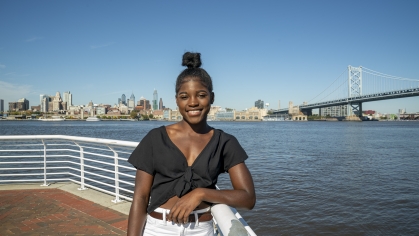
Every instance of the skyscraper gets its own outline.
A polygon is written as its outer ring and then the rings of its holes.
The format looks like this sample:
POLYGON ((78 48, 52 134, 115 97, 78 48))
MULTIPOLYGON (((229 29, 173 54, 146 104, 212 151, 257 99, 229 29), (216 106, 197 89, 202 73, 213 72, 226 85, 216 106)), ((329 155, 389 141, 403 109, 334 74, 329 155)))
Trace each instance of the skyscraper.
POLYGON ((69 107, 72 106, 72 93, 71 95, 70 91, 66 91, 68 92, 64 92, 63 95, 63 102, 66 102, 66 107, 63 107, 63 110, 69 110, 69 107))
POLYGON ((49 97, 49 96, 44 94, 40 94, 40 111, 43 112, 47 112, 48 110, 48 102, 46 106, 45 103, 44 99, 49 97))
POLYGON ((128 108, 129 110, 133 110, 135 106, 135 97, 133 93, 132 93, 129 100, 127 101, 129 101, 128 104, 128 108))
POLYGON ((160 98, 159 105, 159 110, 163 110, 163 103, 162 98, 160 98))
POLYGON ((4 112, 4 100, 2 99, 0 99, 0 112, 4 112))
POLYGON ((125 94, 122 94, 121 99, 121 103, 125 105, 127 105, 126 100, 126 98, 125 94))
POLYGON ((154 89, 153 96, 152 107, 153 105, 153 110, 158 110, 158 103, 157 105, 158 98, 158 94, 156 89, 154 89))

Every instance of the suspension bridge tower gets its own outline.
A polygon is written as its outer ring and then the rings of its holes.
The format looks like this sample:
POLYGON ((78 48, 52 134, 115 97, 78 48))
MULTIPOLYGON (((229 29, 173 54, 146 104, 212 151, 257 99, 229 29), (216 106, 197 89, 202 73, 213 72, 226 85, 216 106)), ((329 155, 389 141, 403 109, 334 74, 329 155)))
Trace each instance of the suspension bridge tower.
MULTIPOLYGON (((348 98, 350 98, 362 96, 362 67, 356 67, 348 66, 348 98)), ((348 116, 352 114, 354 114, 361 118, 362 114, 362 102, 349 102, 348 105, 348 113, 347 111, 348 116)))

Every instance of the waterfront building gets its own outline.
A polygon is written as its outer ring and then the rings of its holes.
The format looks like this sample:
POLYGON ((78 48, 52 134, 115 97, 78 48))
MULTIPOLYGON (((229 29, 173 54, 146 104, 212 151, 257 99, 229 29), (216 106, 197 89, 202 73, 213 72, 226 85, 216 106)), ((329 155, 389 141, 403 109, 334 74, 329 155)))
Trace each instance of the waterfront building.
POLYGON ((4 100, 2 99, 0 99, 0 112, 4 112, 4 100))
POLYGON ((105 115, 106 113, 106 107, 102 106, 98 106, 97 108, 96 106, 96 115, 105 115))
POLYGON ((170 120, 171 114, 171 109, 164 109, 163 112, 163 119, 166 120, 170 120))
POLYGON ((338 105, 340 106, 335 106, 320 108, 320 116, 340 117, 348 116, 348 106, 346 105, 338 105))
POLYGON ((122 105, 119 106, 119 110, 121 114, 128 114, 129 113, 128 108, 127 106, 122 104, 122 105))
POLYGON ((162 120, 164 116, 163 115, 163 110, 156 110, 152 112, 153 118, 154 119, 158 120, 162 120))
POLYGON ((17 102, 9 102, 9 109, 8 110, 9 112, 16 111, 17 107, 17 102))
POLYGON ((163 110, 164 108, 162 98, 160 98, 159 105, 159 110, 163 110))
POLYGON ((255 107, 260 108, 258 109, 263 109, 264 107, 264 101, 263 101, 259 99, 260 100, 255 101, 255 107))
POLYGON ((260 109, 256 107, 253 107, 244 111, 234 111, 234 117, 236 121, 261 121, 262 119, 262 117, 266 115, 266 109, 260 109))
POLYGON ((158 106, 157 102, 158 98, 158 94, 156 89, 155 88, 153 94, 153 98, 152 103, 153 105, 152 109, 154 110, 158 110, 158 106))
POLYGON ((17 103, 16 107, 17 111, 23 111, 28 110, 30 109, 29 105, 29 101, 25 98, 22 98, 18 100, 17 103))
POLYGON ((40 111, 43 112, 48 112, 48 106, 50 101, 50 97, 49 96, 44 94, 40 94, 40 108, 41 106, 40 111))
POLYGON ((31 106, 30 110, 34 112, 36 112, 40 111, 40 105, 36 106, 31 106))
POLYGON ((119 108, 115 107, 111 108, 109 108, 107 114, 109 116, 119 116, 121 115, 121 111, 120 113, 119 108))
POLYGON ((68 110, 71 105, 72 107, 72 93, 71 95, 70 91, 67 91, 63 93, 63 100, 62 98, 63 104, 63 110, 68 110), (64 102, 66 103, 64 107, 64 102))
POLYGON ((222 109, 220 106, 211 106, 210 110, 207 116, 207 120, 215 120, 215 114, 222 109))
POLYGON ((222 109, 215 113, 215 120, 224 121, 234 121, 234 110, 231 110, 227 111, 226 109, 222 109))
POLYGON ((289 102, 288 114, 293 115, 299 115, 300 113, 300 111, 299 106, 294 106, 292 101, 289 102))
POLYGON ((175 121, 179 121, 183 119, 182 114, 177 110, 171 110, 170 115, 170 119, 168 120, 175 121))

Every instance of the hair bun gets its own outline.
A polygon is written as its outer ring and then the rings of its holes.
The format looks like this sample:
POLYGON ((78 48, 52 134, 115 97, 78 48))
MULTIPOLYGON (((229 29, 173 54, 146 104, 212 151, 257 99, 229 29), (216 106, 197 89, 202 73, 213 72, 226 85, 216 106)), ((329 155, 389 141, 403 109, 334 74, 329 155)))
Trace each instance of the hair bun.
POLYGON ((201 65, 200 53, 195 53, 187 52, 185 53, 184 53, 182 61, 182 66, 186 66, 188 69, 195 68, 199 68, 201 65))

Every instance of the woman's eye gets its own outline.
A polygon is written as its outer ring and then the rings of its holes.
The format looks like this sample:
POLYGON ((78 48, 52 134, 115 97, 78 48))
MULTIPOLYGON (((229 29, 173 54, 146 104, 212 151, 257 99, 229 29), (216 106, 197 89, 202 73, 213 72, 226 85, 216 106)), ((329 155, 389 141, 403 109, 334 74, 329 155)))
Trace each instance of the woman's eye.
POLYGON ((187 99, 187 96, 181 96, 180 98, 184 100, 185 99, 187 99))
POLYGON ((198 97, 203 98, 207 97, 206 96, 206 94, 201 94, 199 95, 198 96, 198 97))

